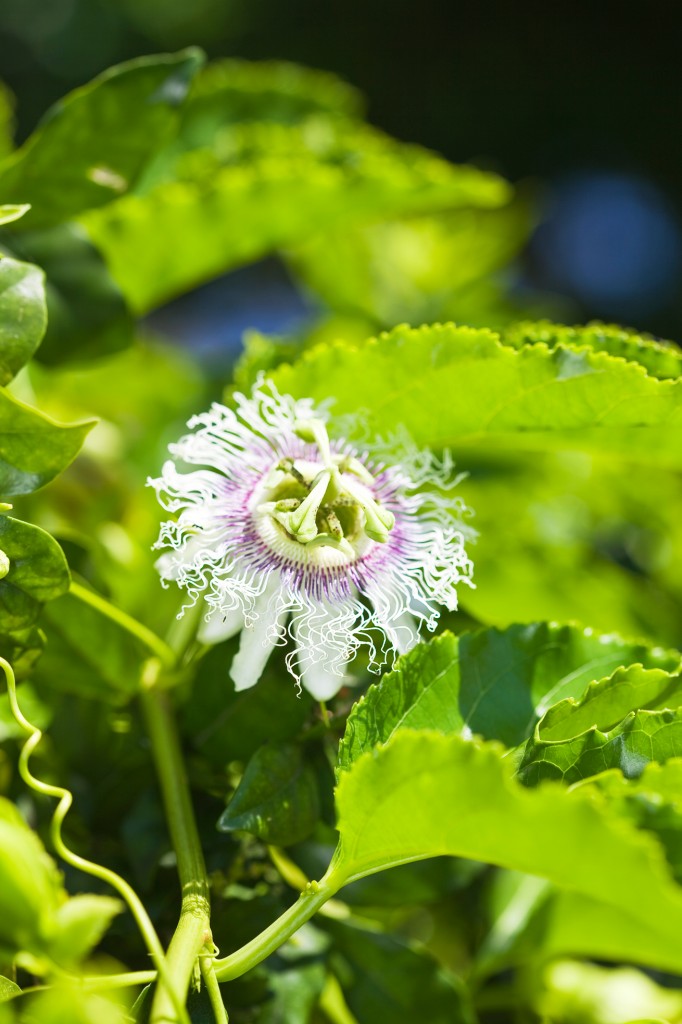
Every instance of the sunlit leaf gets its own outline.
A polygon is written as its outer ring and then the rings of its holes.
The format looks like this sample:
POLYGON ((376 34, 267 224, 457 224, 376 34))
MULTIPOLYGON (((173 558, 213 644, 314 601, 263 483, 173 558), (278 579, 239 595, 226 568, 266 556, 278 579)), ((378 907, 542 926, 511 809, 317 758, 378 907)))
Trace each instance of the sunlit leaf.
POLYGON ((58 910, 56 917, 56 936, 50 946, 50 956, 58 963, 65 966, 77 964, 89 954, 101 939, 114 917, 122 911, 123 905, 120 900, 105 895, 81 894, 68 899, 58 910))
POLYGON ((502 179, 469 167, 455 167, 425 150, 400 144, 368 127, 315 118, 299 126, 264 124, 237 126, 226 140, 222 154, 200 149, 187 155, 176 180, 158 186, 144 195, 129 195, 106 209, 89 213, 83 220, 91 237, 104 254, 113 275, 133 308, 140 313, 218 274, 338 224, 358 223, 404 214, 470 206, 495 207, 508 201, 510 189, 502 179))
MULTIPOLYGON (((398 661, 393 671, 383 676, 352 709, 339 750, 339 769, 347 769, 358 756, 390 738, 398 729, 437 729, 444 733, 474 733, 514 746, 527 738, 546 708, 567 697, 581 696, 588 684, 609 674, 618 666, 641 660, 649 666, 679 667, 679 652, 666 652, 573 626, 538 623, 512 626, 504 630, 486 629, 456 637, 446 633, 418 646, 398 661)), ((657 677, 670 679, 665 672, 651 673, 657 677)))
POLYGON ((64 897, 59 874, 54 864, 47 855, 35 834, 29 829, 14 806, 2 798, 0 806, 0 949, 4 958, 25 951, 37 957, 42 956, 54 931, 57 910, 64 897))
POLYGON ((535 322, 522 322, 505 329, 502 335, 504 343, 519 347, 528 344, 540 343, 553 348, 560 345, 606 352, 613 356, 636 362, 643 366, 651 376, 661 379, 676 379, 682 376, 682 354, 679 347, 670 342, 661 342, 650 336, 627 330, 617 326, 598 323, 592 323, 582 326, 570 327, 545 321, 535 322))
POLYGON ((344 345, 320 346, 305 354, 293 367, 283 366, 272 375, 281 392, 320 399, 328 397, 332 380, 336 415, 349 414, 348 428, 360 434, 368 429, 381 435, 405 426, 416 442, 438 448, 451 445, 462 451, 467 446, 524 450, 567 448, 609 453, 630 459, 676 466, 682 465, 682 383, 649 378, 642 366, 617 359, 605 353, 537 345, 518 350, 502 345, 492 332, 448 325, 436 325, 412 330, 404 326, 356 348, 344 345))
POLYGON ((341 777, 336 796, 340 844, 327 877, 333 887, 393 865, 434 855, 464 856, 546 878, 558 886, 590 896, 626 911, 636 920, 673 940, 682 920, 682 893, 673 882, 659 845, 649 836, 630 827, 590 793, 569 791, 566 787, 548 784, 536 790, 527 790, 512 778, 513 766, 494 743, 483 745, 434 732, 401 730, 384 746, 364 755, 341 777))
POLYGON ((619 669, 609 678, 592 684, 579 702, 569 698, 551 707, 537 725, 533 736, 527 743, 519 769, 520 777, 530 786, 550 777, 574 782, 613 768, 619 768, 628 779, 639 776, 650 761, 663 762, 682 753, 682 676, 657 670, 646 670, 637 665, 624 669, 619 669))

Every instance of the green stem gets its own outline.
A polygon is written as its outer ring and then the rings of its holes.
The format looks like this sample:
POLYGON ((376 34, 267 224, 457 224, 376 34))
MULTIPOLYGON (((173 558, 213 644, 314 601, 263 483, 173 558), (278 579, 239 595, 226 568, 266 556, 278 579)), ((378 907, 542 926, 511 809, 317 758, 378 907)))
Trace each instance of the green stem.
MULTIPOLYGON (((176 854, 182 895, 180 920, 167 952, 167 962, 171 974, 174 996, 184 1003, 195 969, 198 954, 210 937, 210 914, 209 887, 203 854, 194 816, 181 748, 167 695, 153 687, 141 690, 141 699, 146 719, 172 843, 176 854)), ((153 1003, 150 1024, 178 1021, 166 988, 158 987, 153 1003)))
POLYGON ((232 954, 214 963, 215 974, 219 981, 230 981, 240 976, 260 963, 274 952, 306 922, 334 895, 338 887, 333 887, 323 881, 319 883, 312 883, 301 895, 296 903, 291 907, 257 937, 232 954))
MULTIPOLYGON (((32 774, 29 765, 31 755, 42 739, 42 732, 26 719, 18 704, 14 672, 10 664, 0 657, 0 665, 5 675, 11 711, 15 719, 29 736, 21 750, 18 765, 20 775, 29 788, 43 795, 57 799, 58 803, 51 822, 51 840, 56 853, 69 865, 108 884, 121 895, 133 915, 157 970, 164 983, 163 990, 172 994, 171 977, 167 967, 162 946, 151 921, 142 902, 129 884, 112 870, 83 858, 69 849, 62 837, 62 825, 73 801, 71 792, 61 787, 43 782, 32 774)), ((178 1003, 171 994, 178 1017, 184 1024, 189 1024, 189 1019, 182 1003, 178 1003)))
POLYGON ((87 991, 102 991, 106 990, 147 985, 156 981, 158 977, 156 971, 137 971, 106 975, 69 976, 68 980, 71 985, 80 987, 87 991))
POLYGON ((147 648, 161 660, 165 667, 174 667, 176 659, 174 652, 171 647, 151 630, 131 616, 117 608, 100 595, 72 580, 70 586, 70 593, 79 600, 91 606, 142 642, 147 648))
POLYGON ((211 1004, 216 1024, 229 1024, 228 1015, 223 1001, 215 971, 215 962, 213 952, 215 948, 212 942, 207 944, 208 952, 200 955, 200 962, 201 972, 211 1004))

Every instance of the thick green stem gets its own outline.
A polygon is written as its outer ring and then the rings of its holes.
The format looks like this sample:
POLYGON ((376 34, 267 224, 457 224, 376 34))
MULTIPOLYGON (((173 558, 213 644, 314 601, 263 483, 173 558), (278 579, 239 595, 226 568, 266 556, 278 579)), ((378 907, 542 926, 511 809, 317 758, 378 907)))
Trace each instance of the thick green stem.
POLYGON ((237 978, 261 962, 274 952, 306 922, 338 891, 323 881, 316 883, 312 883, 301 895, 295 904, 291 907, 257 937, 234 953, 214 963, 215 975, 219 981, 228 981, 237 978))
MULTIPOLYGON (((172 843, 176 854, 182 895, 180 920, 167 952, 167 961, 175 997, 184 1002, 196 967, 197 957, 210 936, 210 914, 209 887, 202 850, 194 816, 181 748, 167 694, 153 687, 142 690, 141 695, 172 843)), ((149 1024, 174 1023, 178 1020, 173 1002, 165 988, 159 987, 156 991, 149 1024)))

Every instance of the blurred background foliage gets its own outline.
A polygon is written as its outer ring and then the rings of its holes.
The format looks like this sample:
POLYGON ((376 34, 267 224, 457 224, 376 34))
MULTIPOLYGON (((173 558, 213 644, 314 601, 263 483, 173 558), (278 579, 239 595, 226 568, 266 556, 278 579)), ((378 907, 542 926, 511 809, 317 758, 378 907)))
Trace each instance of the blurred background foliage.
MULTIPOLYGON (((5 0, 0 10, 1 73, 8 88, 0 94, 0 156, 31 135, 45 109, 113 63, 158 50, 199 44, 217 61, 197 72, 197 57, 187 54, 172 85, 190 92, 174 114, 156 116, 137 131, 142 149, 154 133, 153 153, 127 153, 124 175, 116 152, 116 123, 109 121, 95 148, 111 144, 113 165, 97 163, 86 187, 60 178, 59 209, 50 206, 50 176, 35 177, 34 209, 25 220, 2 229, 2 250, 44 267, 48 281, 49 331, 30 369, 12 384, 13 394, 66 421, 93 415, 100 417, 79 458, 48 490, 17 501, 18 513, 58 536, 74 572, 161 632, 177 610, 177 595, 160 589, 149 548, 158 533, 159 509, 145 486, 189 415, 221 396, 233 381, 247 388, 260 369, 268 370, 321 340, 357 341, 398 323, 444 320, 503 330, 506 344, 549 339, 527 337, 515 322, 545 316, 569 322, 597 318, 628 323, 657 335, 681 337, 680 142, 674 132, 681 104, 674 61, 680 13, 659 1, 642 10, 614 4, 527 4, 521 12, 500 3, 482 9, 439 3, 377 3, 362 6, 269 0, 5 0)), ((360 884, 347 894, 371 928, 323 920, 275 959, 271 973, 257 971, 228 989, 234 1022, 347 1022, 336 992, 325 987, 318 958, 329 951, 359 1024, 375 1024, 377 985, 395 995, 390 1020, 620 1023, 640 1018, 682 1019, 679 991, 668 977, 565 960, 581 947, 568 898, 543 883, 466 862, 417 863, 360 884)), ((672 470, 582 453, 455 452, 467 475, 461 493, 475 511, 477 589, 462 595, 462 610, 447 625, 458 628, 552 619, 682 647, 682 478, 672 470)), ((39 754, 43 771, 72 785, 77 807, 69 822, 73 844, 133 876, 167 938, 176 914, 174 865, 138 720, 128 707, 127 653, 121 643, 112 668, 104 654, 97 664, 78 648, 83 611, 59 597, 45 611, 40 624, 49 641, 21 697, 49 738, 39 754)), ((218 648, 203 660, 192 701, 180 682, 181 721, 216 902, 216 930, 235 948, 271 921, 299 885, 298 870, 315 874, 334 842, 329 751, 317 732, 305 739, 305 762, 315 767, 319 786, 303 841, 286 833, 269 838, 290 847, 291 863, 274 864, 263 836, 242 842, 214 827, 249 762, 266 742, 288 744, 316 711, 283 689, 275 667, 246 695, 232 694, 225 667, 230 655, 218 648)), ((13 767, 16 732, 5 703, 0 706, 0 783, 44 831, 48 809, 23 794, 13 767)), ((59 140, 46 122, 32 151, 21 151, 0 167, 1 199, 11 203, 22 176, 22 152, 61 172, 59 140)), ((145 967, 127 918, 116 919, 102 955, 145 967)), ((677 350, 663 349, 651 375, 672 376, 677 350)), ((339 730, 354 693, 338 701, 339 730)), ((123 138, 138 109, 123 107, 123 138)), ((59 1020, 59 996, 40 1018, 59 1020)))

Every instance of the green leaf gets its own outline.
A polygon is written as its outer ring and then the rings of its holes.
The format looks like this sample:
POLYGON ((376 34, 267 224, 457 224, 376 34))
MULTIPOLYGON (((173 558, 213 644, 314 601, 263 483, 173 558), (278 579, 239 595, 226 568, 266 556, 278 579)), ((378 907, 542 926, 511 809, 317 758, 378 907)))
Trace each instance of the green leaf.
POLYGON ((295 124, 315 114, 350 118, 361 114, 362 100, 358 91, 334 75, 279 61, 256 62, 228 59, 212 61, 200 70, 193 80, 188 97, 181 111, 181 121, 177 136, 152 159, 137 190, 146 192, 159 183, 173 179, 176 175, 178 158, 184 153, 196 149, 223 145, 231 128, 240 123, 263 122, 295 124))
POLYGON ((129 195, 107 208, 91 212, 82 219, 92 239, 102 251, 114 277, 134 310, 140 314, 216 275, 339 224, 359 223, 399 215, 466 206, 496 207, 509 199, 509 187, 500 178, 468 167, 455 167, 426 151, 400 144, 367 127, 320 118, 298 125, 259 124, 236 126, 220 151, 199 150, 188 154, 180 169, 181 179, 158 185, 145 195, 129 195))
POLYGON ((9 496, 29 493, 45 485, 70 464, 78 453, 87 434, 94 425, 94 421, 63 425, 18 401, 5 391, 0 389, 0 495, 9 496))
POLYGON ((83 228, 75 224, 64 224, 48 229, 4 235, 3 241, 14 255, 38 264, 45 271, 48 319, 47 331, 39 353, 39 361, 51 364, 73 359, 99 358, 128 346, 133 340, 133 322, 122 294, 114 282, 100 254, 88 239, 83 228))
POLYGON ((493 924, 476 956, 475 975, 479 980, 513 968, 532 969, 560 957, 580 957, 616 963, 633 962, 678 974, 682 964, 682 952, 657 931, 636 920, 626 911, 568 890, 557 890, 543 879, 499 870, 492 877, 492 899, 488 914, 493 924))
POLYGON ((11 663, 17 680, 23 679, 30 674, 44 647, 44 635, 38 627, 30 627, 24 630, 18 630, 7 633, 0 632, 0 656, 11 663))
POLYGON ((443 855, 467 857, 546 878, 559 887, 587 895, 628 912, 630 916, 674 942, 682 921, 682 893, 674 884, 660 847, 652 837, 636 830, 614 814, 592 793, 549 784, 529 791, 512 778, 513 766, 495 744, 481 744, 434 732, 401 730, 384 746, 362 756, 341 778, 336 795, 340 843, 325 880, 335 889, 356 878, 408 861, 443 855))
POLYGON ((626 817, 639 827, 653 833, 664 848, 668 862, 677 881, 682 883, 682 807, 680 803, 680 786, 682 782, 682 759, 675 757, 662 764, 651 761, 637 778, 628 778, 618 770, 607 770, 585 781, 582 785, 589 789, 595 789, 604 795, 621 816, 626 817))
POLYGON ((3 976, 0 976, 0 1003, 6 1002, 21 994, 21 988, 13 981, 3 976))
POLYGON ((659 379, 676 379, 682 376, 682 352, 674 343, 658 341, 652 337, 616 326, 595 322, 582 326, 570 327, 548 321, 523 322, 512 325, 502 332, 503 343, 517 347, 540 343, 552 348, 560 347, 583 348, 606 352, 610 355, 639 363, 646 369, 648 374, 659 379))
POLYGON ((65 594, 69 588, 70 576, 65 557, 58 543, 47 533, 39 528, 4 515, 0 515, 0 547, 9 558, 9 571, 0 582, 0 631, 9 633, 26 628, 34 624, 44 603, 65 594))
POLYGON ((302 961, 284 970, 270 972, 267 979, 272 995, 257 1018, 257 1024, 310 1024, 312 1012, 317 1004, 325 983, 326 973, 325 964, 318 960, 302 961))
MULTIPOLYGON (((556 893, 538 915, 535 955, 543 961, 562 956, 576 956, 615 963, 632 962, 677 974, 682 970, 682 956, 679 949, 652 926, 646 926, 625 910, 606 905, 602 902, 568 891, 556 893)), ((525 966, 529 958, 529 950, 525 949, 519 963, 525 966)))
POLYGON ((552 706, 536 727, 533 737, 527 743, 519 768, 519 775, 526 785, 534 785, 546 778, 562 779, 570 784, 611 768, 619 768, 627 778, 638 777, 649 761, 664 761, 682 751, 682 675, 656 670, 648 671, 636 664, 626 669, 619 669, 609 678, 591 685, 578 703, 570 698, 552 706))
POLYGON ((248 831, 273 845, 290 845, 307 837, 312 832, 320 812, 316 774, 299 745, 288 744, 280 746, 266 745, 260 748, 249 761, 240 784, 218 823, 219 830, 229 832, 239 830, 248 831))
POLYGON ((27 213, 30 208, 30 204, 16 205, 9 205, 0 205, 0 225, 11 223, 19 219, 27 213))
POLYGON ((141 665, 150 657, 148 648, 126 630, 89 604, 79 599, 70 592, 45 606, 40 621, 47 638, 46 648, 34 672, 33 679, 36 686, 107 702, 121 703, 133 696, 139 688, 141 665))
POLYGON ((67 1021, 71 1024, 130 1024, 130 1018, 119 1001, 115 1001, 104 994, 79 990, 76 985, 70 986, 64 984, 53 986, 30 999, 26 1008, 22 1007, 22 1024, 63 1024, 67 1021))
POLYGON ((316 114, 354 117, 361 115, 363 103, 359 92, 341 79, 327 72, 314 70, 283 61, 252 62, 243 60, 228 59, 209 62, 196 76, 183 110, 176 152, 214 145, 219 133, 239 123, 265 121, 293 125, 316 114))
POLYGON ((404 427, 418 444, 438 448, 478 446, 531 450, 566 448, 602 452, 672 466, 682 466, 682 383, 650 378, 642 367, 599 352, 534 345, 518 350, 502 345, 492 332, 445 324, 412 329, 403 326, 355 348, 341 344, 317 346, 292 366, 279 367, 272 376, 280 392, 321 400, 329 395, 330 381, 334 381, 334 413, 347 416, 346 433, 359 437, 368 432, 383 436, 404 427))
POLYGON ((56 917, 57 934, 50 945, 50 956, 57 963, 63 966, 72 966, 82 961, 97 945, 108 928, 113 918, 123 910, 122 901, 106 896, 87 894, 80 894, 71 898, 58 909, 56 917))
POLYGON ((45 332, 47 321, 44 275, 38 267, 8 258, 0 258, 0 385, 5 386, 31 357, 39 346, 45 332))
POLYGON ((335 940, 329 961, 341 984, 346 1003, 359 1024, 371 1024, 378 1021, 389 1021, 393 1024, 414 1024, 415 1019, 434 1024, 474 1024, 475 1017, 463 984, 427 954, 416 947, 389 935, 353 924, 326 920, 324 928, 335 940))
POLYGON ((176 54, 143 57, 109 69, 93 81, 69 94, 49 111, 31 137, 0 166, 0 192, 15 203, 32 203, 32 209, 25 219, 31 228, 47 226, 67 220, 84 210, 111 202, 133 187, 150 157, 177 130, 179 106, 185 97, 192 77, 202 61, 201 51, 189 49, 176 54))
POLYGON ((614 970, 594 965, 565 961, 549 965, 544 972, 543 985, 535 1000, 535 1007, 541 1019, 563 1024, 637 1024, 633 1015, 651 1021, 654 1017, 658 1020, 662 1015, 676 1021, 682 1011, 682 992, 659 986, 644 974, 629 967, 614 970))
MULTIPOLYGON (((510 262, 522 245, 530 230, 530 218, 526 203, 513 201, 492 210, 474 205, 452 211, 444 210, 435 215, 360 225, 354 228, 341 225, 307 240, 285 253, 297 275, 332 309, 364 318, 376 329, 389 328, 404 322, 416 324, 453 319, 476 325, 465 302, 472 288, 510 262)), ((481 323, 493 327, 488 304, 482 296, 481 323)))
POLYGON ((0 158, 3 158, 14 149, 14 117, 15 99, 13 94, 9 88, 2 82, 0 82, 0 158))
POLYGON ((54 864, 45 852, 36 835, 29 829, 14 806, 6 800, 0 798, 0 951, 4 958, 24 951, 41 958, 54 930, 57 910, 64 897, 59 874, 54 864))
POLYGON ((420 645, 398 660, 393 671, 383 676, 352 709, 339 750, 339 770, 347 769, 359 755, 388 740, 398 728, 437 729, 445 734, 471 732, 515 746, 528 737, 545 708, 566 697, 581 695, 589 683, 608 674, 618 666, 641 660, 651 667, 677 668, 680 664, 679 652, 667 652, 574 626, 537 623, 528 625, 515 625, 503 630, 488 628, 456 638, 448 632, 420 645))
POLYGON ((457 491, 475 512, 474 524, 480 535, 470 553, 474 556, 476 590, 468 588, 461 594, 462 607, 480 621, 503 625, 513 621, 533 621, 539 618, 587 623, 598 630, 645 638, 654 643, 679 644, 680 600, 682 596, 682 518, 676 513, 682 502, 682 477, 663 468, 637 463, 636 472, 624 472, 622 461, 573 452, 524 454, 488 453, 482 449, 466 453, 458 466, 469 474, 457 491))
POLYGON ((295 738, 309 718, 313 704, 312 698, 305 692, 297 699, 294 683, 283 679, 279 667, 271 660, 257 686, 241 692, 236 691, 228 676, 228 667, 236 650, 237 641, 214 646, 199 664, 191 698, 183 707, 180 724, 195 749, 217 769, 224 769, 226 750, 231 758, 247 762, 263 744, 285 744, 295 738))

